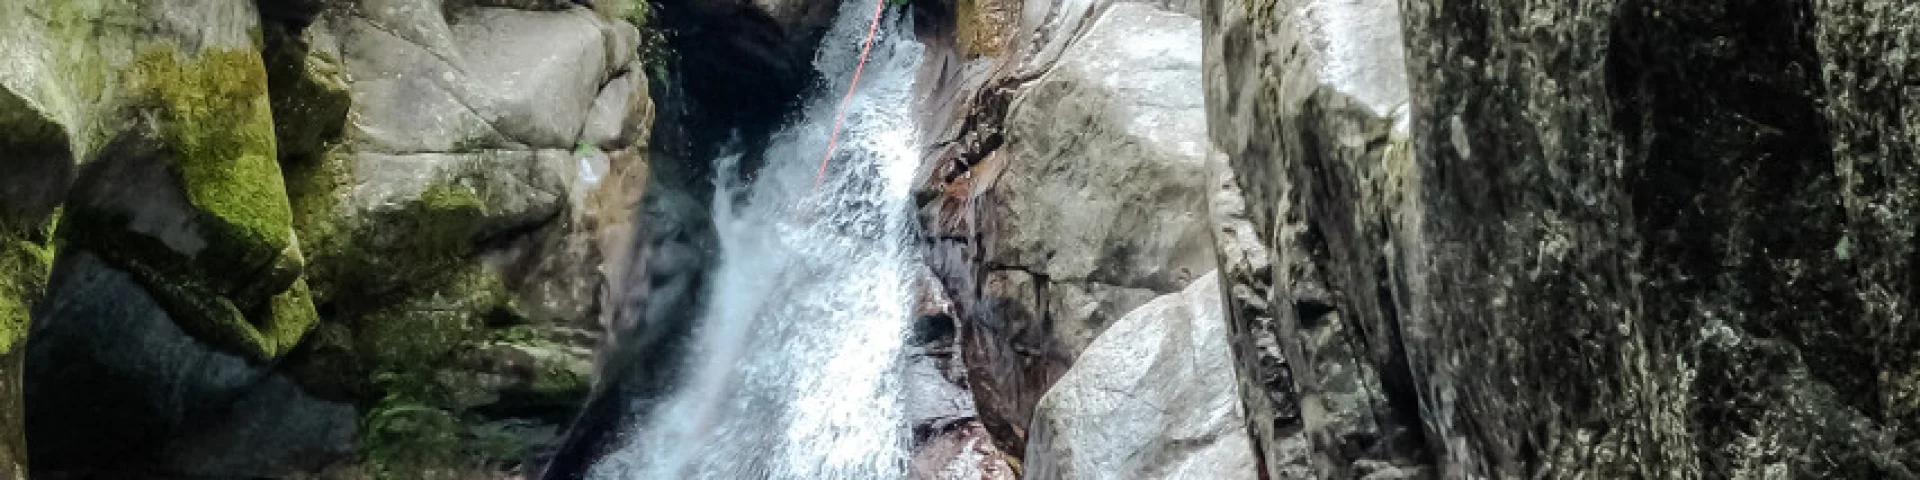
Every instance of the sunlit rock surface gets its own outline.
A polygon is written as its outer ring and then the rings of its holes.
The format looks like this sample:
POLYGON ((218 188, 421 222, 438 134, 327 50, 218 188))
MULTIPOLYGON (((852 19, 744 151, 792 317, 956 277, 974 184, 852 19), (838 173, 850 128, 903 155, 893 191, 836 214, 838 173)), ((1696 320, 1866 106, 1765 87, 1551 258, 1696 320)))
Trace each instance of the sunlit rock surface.
POLYGON ((1259 477, 1235 379, 1218 275, 1210 272, 1182 291, 1158 297, 1117 320, 1089 345, 1073 366, 1041 399, 1038 404, 1026 455, 1027 479, 1254 479, 1259 477))
POLYGON ((925 190, 939 193, 923 198, 922 222, 931 241, 930 260, 955 300, 969 382, 984 423, 1005 451, 1024 451, 1028 425, 1036 401, 1100 332, 1127 312, 1161 294, 1177 291, 1212 267, 1205 202, 1208 198, 1197 19, 1144 4, 1117 3, 1110 5, 1057 5, 1045 16, 1026 15, 1013 39, 1027 47, 995 58, 999 69, 985 79, 958 76, 960 97, 972 99, 950 110, 964 119, 938 135, 956 140, 940 143, 925 190))

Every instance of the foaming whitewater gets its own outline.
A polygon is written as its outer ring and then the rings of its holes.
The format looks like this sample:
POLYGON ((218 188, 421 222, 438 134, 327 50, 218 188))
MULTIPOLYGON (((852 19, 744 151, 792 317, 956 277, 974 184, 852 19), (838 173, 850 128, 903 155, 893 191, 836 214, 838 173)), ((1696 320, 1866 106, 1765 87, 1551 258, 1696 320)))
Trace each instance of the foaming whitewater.
POLYGON ((876 1, 850 0, 844 3, 814 62, 827 81, 805 105, 800 119, 771 137, 764 166, 742 185, 737 155, 720 159, 713 212, 721 250, 683 385, 628 430, 623 447, 592 468, 591 479, 903 479, 909 438, 901 400, 902 355, 913 301, 911 189, 919 158, 913 111, 912 84, 922 50, 897 12, 887 14, 850 104, 832 162, 817 190, 813 185, 841 96, 848 88, 876 1))

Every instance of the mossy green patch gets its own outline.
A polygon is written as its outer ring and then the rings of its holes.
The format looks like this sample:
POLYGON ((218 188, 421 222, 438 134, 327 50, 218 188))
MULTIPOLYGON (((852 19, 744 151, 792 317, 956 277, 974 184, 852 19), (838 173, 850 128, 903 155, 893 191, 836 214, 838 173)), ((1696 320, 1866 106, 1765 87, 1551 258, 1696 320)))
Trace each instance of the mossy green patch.
POLYGON ((376 370, 400 371, 446 364, 453 358, 456 349, 484 338, 483 319, 497 309, 509 308, 509 295, 501 277, 481 267, 474 266, 459 270, 438 285, 408 293, 404 301, 355 320, 354 330, 360 352, 376 370))
POLYGON ((518 394, 524 397, 512 401, 553 405, 576 404, 584 399, 591 387, 591 364, 586 359, 569 354, 570 347, 552 339, 552 332, 533 325, 520 324, 494 329, 488 344, 493 346, 523 353, 531 358, 531 370, 523 373, 525 384, 520 386, 518 394))
POLYGON ((259 331, 265 344, 270 348, 269 356, 276 357, 295 348, 310 330, 319 323, 319 318, 312 301, 308 283, 303 279, 295 282, 292 288, 281 294, 274 297, 269 303, 266 310, 256 315, 259 331))
POLYGON ((346 226, 335 225, 331 237, 324 240, 325 251, 316 253, 315 275, 329 290, 326 295, 367 299, 395 297, 410 289, 444 283, 447 273, 466 263, 474 250, 484 213, 482 200, 471 187, 449 182, 434 184, 413 200, 394 207, 364 213, 346 220, 346 226))
POLYGON ((624 20, 636 28, 640 34, 640 42, 637 46, 638 58, 648 74, 655 82, 664 82, 666 77, 666 67, 670 62, 671 49, 667 44, 664 34, 660 29, 650 27, 655 13, 649 0, 619 0, 595 3, 602 6, 601 13, 606 17, 624 20))
POLYGON ((44 291, 46 278, 53 259, 53 248, 49 244, 0 236, 0 353, 10 352, 26 336, 31 307, 44 291))
POLYGON ((291 242, 291 211, 278 162, 265 68, 257 51, 213 48, 188 59, 177 47, 162 45, 143 48, 132 65, 139 90, 152 93, 163 139, 177 154, 174 166, 190 203, 204 211, 218 228, 216 246, 222 254, 239 255, 242 260, 267 260, 284 252, 291 242))
POLYGON ((421 195, 418 201, 419 216, 414 217, 420 229, 416 230, 429 244, 454 248, 463 243, 472 241, 478 230, 478 221, 483 212, 484 204, 474 189, 467 186, 447 183, 438 183, 427 188, 421 195))
POLYGON ((536 373, 529 387, 529 393, 542 398, 553 399, 558 402, 583 400, 591 388, 591 379, 590 372, 584 371, 577 365, 559 358, 541 358, 536 361, 536 373))
POLYGON ((502 309, 510 309, 510 296, 499 276, 477 265, 450 276, 437 287, 409 292, 404 302, 352 321, 357 363, 366 367, 375 398, 367 408, 361 437, 362 451, 377 478, 401 478, 423 467, 441 466, 474 458, 490 458, 494 452, 475 449, 498 442, 477 441, 465 408, 477 389, 476 380, 455 370, 459 358, 486 339, 485 320, 502 309))
MULTIPOLYGON (((244 275, 224 274, 211 266, 222 262, 200 262, 214 253, 190 257, 175 251, 161 240, 128 230, 129 219, 123 214, 76 206, 74 213, 61 222, 59 237, 98 255, 109 263, 129 273, 154 297, 183 330, 215 347, 257 361, 273 360, 289 351, 317 319, 304 282, 297 278, 256 306, 244 306, 228 295, 234 282, 244 279, 244 275)), ((298 248, 291 248, 280 256, 298 258, 298 248)))
POLYGON ((293 226, 298 242, 306 254, 306 277, 317 305, 330 302, 330 295, 338 289, 334 285, 357 281, 342 274, 339 259, 347 248, 348 239, 341 235, 345 221, 340 205, 351 178, 346 168, 346 156, 337 147, 315 158, 284 163, 283 168, 293 219, 293 226))

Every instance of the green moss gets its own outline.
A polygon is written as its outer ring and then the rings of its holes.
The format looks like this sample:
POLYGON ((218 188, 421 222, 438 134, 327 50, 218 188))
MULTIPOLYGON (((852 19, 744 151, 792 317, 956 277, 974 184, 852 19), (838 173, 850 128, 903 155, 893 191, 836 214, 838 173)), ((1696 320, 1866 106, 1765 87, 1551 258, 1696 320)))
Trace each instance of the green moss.
POLYGON ((50 245, 17 239, 0 237, 0 353, 10 352, 27 334, 30 308, 44 291, 46 278, 53 260, 53 249, 50 245))
POLYGON ((55 257, 55 245, 45 230, 58 222, 61 211, 57 210, 44 223, 45 227, 32 229, 25 238, 18 238, 11 233, 0 232, 0 354, 10 353, 27 335, 31 308, 44 292, 48 275, 55 257))
POLYGON ((521 400, 545 403, 571 404, 582 400, 591 388, 591 365, 582 359, 565 354, 569 347, 550 339, 548 333, 533 325, 518 324, 492 330, 489 344, 528 353, 534 356, 533 369, 524 390, 531 398, 521 400))
POLYGON ((410 477, 412 472, 427 466, 446 463, 460 459, 462 443, 459 434, 459 420, 453 413, 446 410, 412 402, 402 398, 389 398, 371 408, 362 425, 361 452, 373 477, 384 479, 410 477))
MULTIPOLYGON (((215 254, 187 257, 154 238, 129 231, 127 216, 113 212, 76 206, 74 213, 61 222, 59 237, 98 255, 104 260, 134 277, 184 331, 215 347, 257 361, 272 360, 291 350, 294 342, 279 340, 291 336, 295 339, 313 325, 316 317, 303 283, 297 279, 256 307, 243 307, 228 296, 229 286, 245 277, 209 268, 197 260, 215 254)), ((298 258, 299 249, 290 247, 283 257, 298 258)))
POLYGON ((614 2, 596 2, 610 7, 611 11, 608 16, 623 19, 637 29, 640 34, 640 42, 637 48, 638 58, 653 81, 662 82, 666 80, 666 67, 670 62, 671 49, 668 45, 662 31, 656 28, 649 28, 654 14, 651 3, 647 0, 625 0, 614 2))
POLYGON ((259 330, 265 343, 269 348, 268 357, 275 357, 292 350, 319 321, 307 283, 303 280, 299 280, 287 291, 274 297, 269 303, 267 310, 256 317, 260 319, 259 330))
POLYGON ((529 388, 530 392, 539 397, 556 399, 562 401, 583 399, 591 388, 590 373, 579 369, 580 366, 555 358, 545 358, 537 361, 537 371, 529 388))
MULTIPOLYGON (((291 212, 277 159, 265 69, 255 51, 213 49, 199 53, 196 58, 185 58, 176 47, 161 45, 141 50, 133 64, 140 91, 150 92, 161 123, 161 137, 177 154, 174 164, 189 202, 207 214, 216 251, 248 264, 267 264, 291 246, 291 212)), ((291 282, 292 274, 277 288, 282 289, 291 282)))
MULTIPOLYGON (((371 379, 370 391, 377 393, 364 418, 361 441, 362 451, 378 478, 405 478, 408 473, 430 466, 442 466, 474 458, 493 458, 492 443, 473 431, 464 408, 479 387, 477 379, 457 373, 459 359, 486 339, 483 321, 498 310, 510 308, 509 295, 501 277, 477 265, 460 271, 436 287, 407 293, 407 300, 390 308, 355 320, 353 331, 359 363, 370 370, 363 378, 371 379)), ((459 200, 439 197, 432 202, 459 200)))
POLYGON ((422 228, 418 232, 426 237, 428 242, 451 247, 472 240, 478 229, 477 223, 484 207, 483 203, 475 191, 468 186, 446 183, 439 183, 431 186, 422 193, 417 203, 418 214, 417 219, 422 228))

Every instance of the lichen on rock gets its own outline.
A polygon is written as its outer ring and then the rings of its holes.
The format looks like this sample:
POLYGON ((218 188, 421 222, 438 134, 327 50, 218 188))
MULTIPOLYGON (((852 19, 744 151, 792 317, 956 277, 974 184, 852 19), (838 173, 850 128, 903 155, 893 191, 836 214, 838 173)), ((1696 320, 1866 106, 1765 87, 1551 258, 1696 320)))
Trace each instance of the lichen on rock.
MULTIPOLYGON (((289 293, 301 277, 304 262, 292 233, 291 214, 275 152, 264 70, 257 53, 247 50, 211 49, 192 56, 163 41, 143 47, 129 67, 134 100, 128 103, 155 113, 146 139, 124 139, 103 151, 110 163, 164 163, 164 171, 173 181, 144 179, 146 186, 179 193, 149 192, 160 195, 181 195, 181 211, 163 212, 130 197, 91 197, 76 209, 66 237, 94 250, 140 278, 188 330, 215 344, 263 361, 285 354, 312 323, 315 313, 303 292, 289 293), (173 233, 151 230, 147 220, 170 215, 192 226, 173 233)), ((96 172, 155 172, 156 166, 112 166, 96 168, 96 172)), ((102 192, 121 180, 99 178, 97 186, 82 191, 102 192)))
POLYGON ((0 235, 0 353, 9 352, 13 347, 26 338, 30 308, 41 295, 44 288, 45 279, 52 264, 53 246, 31 240, 10 238, 0 235))

